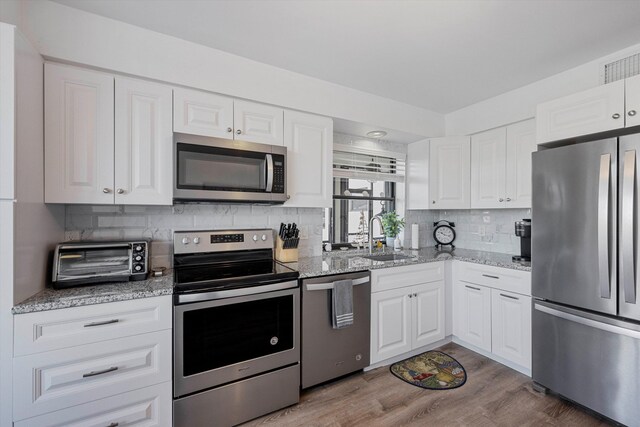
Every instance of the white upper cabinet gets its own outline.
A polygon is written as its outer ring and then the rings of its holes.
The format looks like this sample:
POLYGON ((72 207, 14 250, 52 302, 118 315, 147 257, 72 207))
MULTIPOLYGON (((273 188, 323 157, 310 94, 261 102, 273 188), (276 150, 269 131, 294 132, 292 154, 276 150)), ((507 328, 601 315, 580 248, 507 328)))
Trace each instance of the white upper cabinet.
POLYGON ((173 125, 174 132, 214 137, 229 138, 233 138, 233 98, 210 93, 184 89, 175 89, 173 93, 174 98, 173 125))
POLYGON ((506 128, 502 127, 471 136, 471 208, 490 208, 503 207, 505 199, 506 159, 506 128))
POLYGON ((564 97, 538 105, 536 117, 537 127, 537 142, 542 143, 606 131, 625 127, 625 80, 621 80, 564 97))
POLYGON ((640 74, 625 80, 626 112, 626 127, 636 126, 640 125, 640 74))
POLYGON ((287 193, 291 198, 286 202, 286 206, 303 207, 332 207, 332 166, 333 144, 333 121, 329 118, 291 111, 284 111, 284 139, 287 150, 287 193))
POLYGON ((468 209, 470 205, 470 137, 449 137, 430 139, 430 158, 429 185, 431 204, 432 209, 468 209))
POLYGON ((505 207, 510 208, 530 208, 532 201, 532 153, 537 151, 535 119, 532 119, 506 126, 506 184, 505 207))
POLYGON ((47 63, 45 69, 45 203, 77 203, 114 204, 114 77, 107 74, 47 63))
POLYGON ((284 111, 282 108, 256 103, 246 101, 234 100, 234 119, 235 139, 250 142, 278 145, 284 145, 283 129, 284 111))
POLYGON ((117 77, 115 84, 115 204, 171 205, 173 201, 173 153, 171 120, 172 116, 172 91, 170 87, 144 81, 117 77))
POLYGON ((407 191, 407 209, 432 209, 429 197, 429 140, 422 140, 408 145, 407 152, 407 191))

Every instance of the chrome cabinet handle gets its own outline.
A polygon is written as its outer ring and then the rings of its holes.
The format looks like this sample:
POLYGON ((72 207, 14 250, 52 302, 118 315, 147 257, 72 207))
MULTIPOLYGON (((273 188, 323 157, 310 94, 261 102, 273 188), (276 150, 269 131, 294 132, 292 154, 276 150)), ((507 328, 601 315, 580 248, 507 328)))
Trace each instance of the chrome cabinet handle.
POLYGON ((103 188, 103 193, 107 194, 111 192, 111 189, 107 188, 103 188))
POLYGON ((111 367, 106 369, 98 371, 92 371, 88 373, 83 374, 83 378, 91 377, 100 375, 115 371, 119 369, 118 367, 111 367))
POLYGON ((118 427, 119 425, 119 423, 117 422, 113 422, 111 423, 106 427, 118 427))
POLYGON ((506 198, 506 202, 509 202, 513 200, 510 198, 506 198))
POLYGON ((612 118, 617 120, 618 119, 620 118, 620 114, 618 113, 614 113, 612 116, 612 118))
POLYGON ((110 320, 102 321, 89 323, 84 325, 85 329, 87 327, 92 327, 105 325, 118 323, 119 321, 119 319, 112 319, 110 320))
POLYGON ((500 201, 498 202, 502 202, 505 200, 502 198, 497 199, 500 201))
POLYGON ((611 153, 601 154, 600 161, 598 195, 598 227, 597 225, 598 258, 600 293, 601 298, 611 299, 609 260, 609 234, 608 230, 609 224, 609 201, 610 185, 611 153))
POLYGON ((117 194, 123 194, 125 191, 122 189, 120 188, 116 190, 117 194))
POLYGON ((433 199, 432 204, 435 204, 437 202, 434 200, 433 199))
POLYGON ((412 294, 409 294, 408 297, 411 298, 412 298, 412 294))
POLYGON ((240 135, 242 132, 240 129, 237 129, 236 132, 236 134, 240 135))
POLYGON ((627 114, 632 117, 636 115, 636 110, 629 110, 627 114))
POLYGON ((519 300, 519 298, 509 295, 508 295, 501 293, 500 292, 500 296, 511 299, 515 300, 519 300))
POLYGON ((486 274, 482 274, 483 278, 484 277, 495 279, 500 279, 500 277, 498 276, 490 275, 486 274))
POLYGON ((228 127, 227 130, 228 133, 230 133, 234 130, 230 127, 228 127))
POLYGON ((472 289, 477 291, 481 291, 481 289, 479 288, 467 285, 464 286, 467 288, 472 289))
POLYGON ((634 189, 636 177, 636 150, 629 150, 624 153, 623 167, 621 213, 621 230, 620 237, 621 255, 620 259, 625 303, 636 304, 635 270, 634 241, 634 189))
POLYGON ((413 296, 416 297, 419 295, 416 293, 414 293, 413 296))

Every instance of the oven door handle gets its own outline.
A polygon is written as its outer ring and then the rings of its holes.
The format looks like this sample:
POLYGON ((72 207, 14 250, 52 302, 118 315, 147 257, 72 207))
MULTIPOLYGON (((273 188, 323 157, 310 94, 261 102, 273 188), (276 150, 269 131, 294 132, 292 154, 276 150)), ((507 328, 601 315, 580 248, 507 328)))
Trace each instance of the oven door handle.
POLYGON ((215 300, 242 296, 259 294, 281 290, 297 288, 298 284, 297 280, 289 280, 289 281, 266 285, 235 289, 217 291, 189 294, 178 294, 178 304, 215 300))
POLYGON ((270 193, 271 192, 272 192, 273 185, 274 171, 273 159, 272 154, 266 154, 267 174, 266 188, 265 191, 270 193))
MULTIPOLYGON (((307 284, 305 289, 308 291, 329 290, 334 289, 334 281, 329 283, 307 284)), ((369 283, 369 277, 364 277, 362 278, 356 279, 352 281, 352 285, 354 286, 369 283)))

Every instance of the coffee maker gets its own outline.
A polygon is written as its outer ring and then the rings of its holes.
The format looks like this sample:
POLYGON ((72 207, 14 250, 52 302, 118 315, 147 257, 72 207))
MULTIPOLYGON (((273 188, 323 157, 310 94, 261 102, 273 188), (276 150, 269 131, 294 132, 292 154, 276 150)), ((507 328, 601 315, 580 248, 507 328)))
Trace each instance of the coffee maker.
POLYGON ((523 220, 515 222, 515 234, 521 238, 521 255, 512 257, 513 261, 520 262, 524 261, 529 262, 531 261, 531 219, 523 219, 523 220))

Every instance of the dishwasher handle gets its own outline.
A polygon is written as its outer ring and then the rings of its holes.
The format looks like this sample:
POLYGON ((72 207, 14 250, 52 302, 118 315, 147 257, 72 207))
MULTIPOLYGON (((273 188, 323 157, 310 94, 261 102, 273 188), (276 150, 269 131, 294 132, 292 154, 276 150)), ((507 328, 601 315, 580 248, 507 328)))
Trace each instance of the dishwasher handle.
MULTIPOLYGON (((334 282, 328 282, 330 283, 306 284, 306 290, 309 291, 330 290, 334 288, 334 282)), ((352 284, 353 286, 365 284, 369 282, 369 277, 364 277, 352 280, 352 284)))

